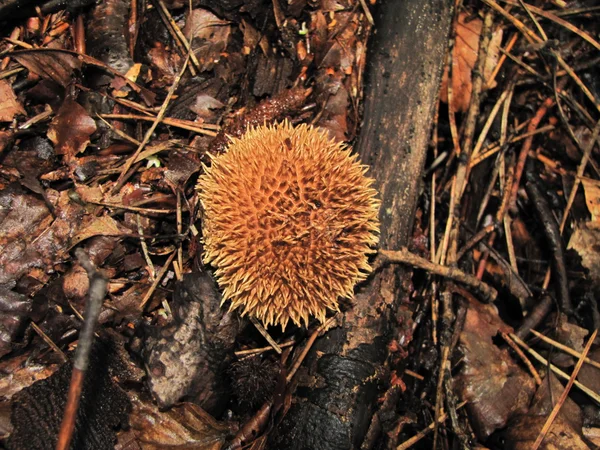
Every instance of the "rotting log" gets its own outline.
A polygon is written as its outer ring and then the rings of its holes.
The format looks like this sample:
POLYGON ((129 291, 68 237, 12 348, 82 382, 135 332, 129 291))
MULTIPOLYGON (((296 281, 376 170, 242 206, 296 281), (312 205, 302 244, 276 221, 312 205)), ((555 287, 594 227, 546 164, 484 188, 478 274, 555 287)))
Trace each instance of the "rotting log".
MULTIPOLYGON (((418 196, 448 39, 451 16, 451 2, 447 0, 387 0, 375 11, 376 31, 370 44, 364 107, 364 121, 356 149, 365 164, 369 165, 381 197, 381 248, 394 249, 406 245, 411 233, 414 213, 418 196)), ((294 395, 291 408, 277 428, 271 433, 269 447, 275 449, 343 450, 357 448, 370 448, 372 439, 365 440, 377 402, 385 383, 384 368, 387 355, 387 345, 392 338, 401 339, 398 316, 400 300, 407 295, 402 269, 387 268, 373 275, 358 292, 343 317, 341 326, 331 330, 316 342, 306 362, 307 373, 301 379, 294 395)))

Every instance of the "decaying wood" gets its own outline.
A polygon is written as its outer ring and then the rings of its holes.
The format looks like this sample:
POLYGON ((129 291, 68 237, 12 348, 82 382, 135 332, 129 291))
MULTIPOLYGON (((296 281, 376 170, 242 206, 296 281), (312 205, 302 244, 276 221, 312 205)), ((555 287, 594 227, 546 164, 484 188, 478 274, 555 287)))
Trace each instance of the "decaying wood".
MULTIPOLYGON (((406 244, 410 234, 432 122, 446 46, 451 14, 450 2, 445 0, 409 1, 396 0, 383 3, 375 14, 377 30, 369 51, 370 63, 365 94, 364 123, 356 149, 364 162, 369 165, 382 199, 381 218, 381 248, 397 248, 406 244)), ((395 309, 405 292, 402 288, 402 271, 389 268, 375 274, 358 293, 344 316, 342 327, 330 330, 326 336, 318 340, 306 364, 313 381, 295 394, 295 400, 285 418, 271 438, 271 448, 289 448, 336 449, 361 448, 382 387, 379 379, 387 354, 386 345, 394 325, 395 309)))

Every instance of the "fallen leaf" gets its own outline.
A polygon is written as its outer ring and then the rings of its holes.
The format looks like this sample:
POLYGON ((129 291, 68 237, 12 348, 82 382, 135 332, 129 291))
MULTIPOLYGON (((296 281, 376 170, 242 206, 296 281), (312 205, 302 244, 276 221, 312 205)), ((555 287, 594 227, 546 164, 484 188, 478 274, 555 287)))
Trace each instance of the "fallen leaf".
MULTIPOLYGON (((35 231, 31 234, 22 235, 12 235, 0 254, 0 284, 7 283, 17 280, 29 271, 35 269, 40 269, 44 272, 51 271, 56 263, 62 259, 68 250, 71 239, 77 232, 82 223, 84 208, 70 200, 68 191, 62 191, 59 195, 56 191, 48 190, 47 194, 50 202, 54 204, 54 212, 56 217, 51 223, 45 222, 43 228, 37 220, 26 224, 35 231)), ((17 214, 31 214, 28 212, 20 212, 17 214)))
POLYGON ((196 98, 193 104, 189 106, 189 109, 203 119, 210 119, 215 115, 211 110, 223 108, 225 105, 221 102, 213 97, 209 95, 203 94, 199 94, 196 98))
POLYGON ((12 57, 31 72, 43 78, 52 80, 66 88, 71 83, 74 70, 81 70, 82 63, 75 55, 63 52, 47 51, 28 51, 13 52, 12 57))
POLYGON ((581 181, 584 191, 586 204, 591 215, 591 220, 587 224, 588 228, 600 229, 600 185, 597 181, 582 177, 581 181))
POLYGON ((84 150, 90 141, 90 137, 96 130, 96 124, 83 107, 73 100, 66 99, 51 123, 48 132, 48 137, 55 145, 55 153, 59 155, 64 155, 68 160, 84 150))
POLYGON ((72 239, 70 244, 71 248, 83 241, 94 236, 120 236, 130 234, 131 230, 128 229, 120 224, 110 216, 106 215, 100 217, 96 217, 90 222, 78 231, 76 235, 72 239))
POLYGON ((455 384, 459 398, 466 401, 474 431, 480 440, 484 440, 496 430, 505 426, 512 417, 526 412, 535 387, 533 380, 511 357, 508 351, 495 345, 493 339, 499 331, 511 332, 511 328, 502 321, 492 305, 485 305, 472 301, 469 306, 464 327, 460 336, 459 347, 464 355, 460 371, 455 378, 455 384))
MULTIPOLYGON (((517 418, 508 426, 505 438, 504 448, 509 448, 513 450, 527 450, 531 449, 547 419, 547 416, 525 415, 517 418)), ((570 424, 558 415, 553 422, 544 440, 540 449, 551 450, 555 449, 568 450, 588 450, 589 448, 582 439, 581 435, 574 430, 570 424)))
MULTIPOLYGON (((472 72, 475 66, 479 50, 479 43, 483 23, 478 17, 470 21, 470 14, 463 12, 459 14, 456 32, 455 44, 452 55, 452 74, 453 108, 455 112, 464 112, 468 109, 471 97, 472 87, 472 72)), ((487 87, 486 83, 498 62, 500 45, 503 33, 502 28, 498 27, 493 33, 483 71, 484 87, 487 87)), ((448 70, 446 66, 442 80, 440 98, 444 103, 448 103, 448 70)), ((488 87, 495 87, 494 84, 488 87)))
POLYGON ((582 223, 576 225, 574 230, 570 238, 567 249, 575 250, 581 258, 581 265, 588 270, 588 275, 596 284, 600 283, 600 229, 590 228, 587 223, 582 223))
MULTIPOLYGON (((535 415, 547 417, 553 410, 564 390, 564 386, 558 379, 553 372, 549 372, 538 389, 533 399, 531 407, 527 415, 535 415)), ((559 411, 559 415, 566 421, 570 423, 574 430, 580 431, 582 427, 583 421, 582 411, 575 401, 568 397, 559 411)))
POLYGON ((47 378, 51 375, 58 369, 58 365, 54 364, 47 365, 36 362, 30 353, 25 353, 8 359, 4 359, 0 364, 0 398, 11 399, 13 395, 37 381, 47 378))
POLYGON ((131 430, 120 434, 115 449, 120 450, 131 448, 131 441, 137 443, 138 447, 145 450, 172 449, 220 450, 223 445, 230 431, 228 426, 218 422, 198 406, 191 403, 184 403, 165 412, 161 412, 156 405, 138 398, 137 394, 131 393, 130 398, 133 408, 129 418, 131 430))
POLYGON ((0 80, 0 122, 9 122, 13 120, 15 115, 20 114, 26 114, 26 113, 23 107, 17 99, 12 87, 6 80, 0 80))
POLYGON ((0 358, 11 352, 14 344, 24 330, 28 322, 32 307, 32 301, 26 296, 10 290, 0 288, 0 358))
POLYGON ((186 37, 192 35, 192 49, 200 64, 201 71, 211 70, 221 57, 221 53, 226 50, 231 31, 231 27, 228 22, 220 19, 210 11, 199 8, 192 10, 191 15, 187 15, 185 26, 182 31, 186 37))

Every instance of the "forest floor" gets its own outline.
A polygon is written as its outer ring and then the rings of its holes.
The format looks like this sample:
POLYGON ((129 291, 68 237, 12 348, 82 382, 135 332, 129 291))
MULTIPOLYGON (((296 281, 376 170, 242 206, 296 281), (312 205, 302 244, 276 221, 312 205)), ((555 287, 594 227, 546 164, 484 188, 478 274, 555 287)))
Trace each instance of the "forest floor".
MULTIPOLYGON (((220 307, 220 294, 204 255, 202 208, 196 186, 198 178, 228 146, 230 137, 241 137, 252 127, 282 122, 319 127, 332 139, 352 146, 360 134, 369 39, 377 29, 375 0, 227 0, 207 2, 176 0, 134 0, 74 1, 66 8, 56 1, 0 0, 0 445, 11 449, 56 447, 58 438, 70 440, 72 449, 175 449, 276 448, 268 441, 296 399, 296 388, 309 371, 305 362, 316 339, 325 337, 341 318, 330 310, 324 323, 312 319, 307 326, 264 327, 256 319, 220 307), (67 394, 76 385, 83 389, 79 408, 64 414, 67 394), (90 357, 73 355, 93 340, 90 357), (102 305, 95 320, 89 304, 102 305), (60 426, 72 419, 75 431, 60 426)), ((410 242, 398 249, 379 249, 373 264, 393 263, 412 270, 410 293, 403 292, 403 322, 392 324, 386 347, 388 354, 378 381, 380 399, 363 448, 385 449, 430 448, 595 448, 600 446, 600 316, 600 8, 595 1, 511 1, 457 1, 449 33, 445 69, 431 132, 410 242)))

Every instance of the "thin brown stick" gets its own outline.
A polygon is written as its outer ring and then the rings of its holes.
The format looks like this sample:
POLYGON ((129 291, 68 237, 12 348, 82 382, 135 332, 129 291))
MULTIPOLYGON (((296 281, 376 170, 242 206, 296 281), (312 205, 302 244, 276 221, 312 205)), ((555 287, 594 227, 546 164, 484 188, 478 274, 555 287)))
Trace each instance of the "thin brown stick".
MULTIPOLYGON (((273 350, 273 346, 267 346, 265 347, 255 348, 244 350, 234 352, 235 356, 239 358, 260 354, 269 351, 273 350)), ((294 340, 290 340, 281 344, 278 344, 281 349, 292 346, 296 343, 294 340)))
POLYGON ((314 343, 317 337, 322 333, 327 330, 334 324, 337 319, 337 313, 325 322, 320 325, 310 336, 301 352, 291 366, 286 377, 286 382, 289 383, 292 379, 304 360, 310 349, 314 343))
MULTIPOLYGON (((447 418, 449 414, 445 413, 439 417, 437 422, 432 422, 429 426, 422 430, 414 436, 409 439, 396 447, 396 450, 405 450, 413 446, 428 434, 433 431, 437 423, 443 423, 447 418)), ((464 401, 458 405, 457 409, 461 408, 468 402, 464 401)))
POLYGON ((53 351, 59 355, 63 362, 67 362, 68 360, 67 356, 64 353, 52 340, 36 323, 32 321, 31 325, 35 332, 45 341, 48 346, 52 348, 53 351))
MULTIPOLYGON (((158 9, 159 13, 174 35, 174 39, 176 43, 181 44, 182 54, 189 53, 191 62, 190 69, 191 76, 196 76, 196 69, 199 73, 201 70, 200 64, 196 56, 193 51, 189 42, 169 12, 169 11, 162 0, 156 0, 155 3, 157 3, 159 7, 158 9)), ((188 12, 187 20, 191 20, 191 8, 188 12)))
POLYGON ((582 366, 585 358, 589 352, 598 332, 597 328, 588 341, 579 360, 576 365, 567 384, 560 397, 546 421, 531 450, 537 450, 541 445, 551 427, 553 422, 558 414, 565 401, 582 366))
POLYGON ((542 380, 538 372, 530 361, 523 352, 511 338, 507 333, 501 332, 501 336, 520 358, 526 366, 534 378, 536 385, 541 386, 542 380))
MULTIPOLYGON (((549 363, 549 361, 547 360, 534 350, 529 347, 523 340, 511 332, 509 335, 516 343, 522 347, 537 360, 544 365, 548 367, 556 374, 561 378, 567 380, 571 379, 569 375, 554 365, 549 363)), ((579 382, 575 380, 574 385, 596 402, 596 403, 600 405, 600 395, 591 389, 579 382)))
POLYGON ((77 249, 75 253, 82 267, 87 271, 89 279, 89 291, 86 306, 85 322, 81 331, 74 359, 71 380, 65 409, 57 441, 56 450, 68 450, 75 426, 77 412, 83 386, 83 382, 89 363, 89 358, 94 338, 94 332, 103 302, 106 295, 108 282, 95 268, 89 258, 82 249, 77 249))
POLYGON ((542 43, 542 40, 522 22, 509 13, 492 0, 481 0, 486 4, 495 11, 497 12, 511 22, 525 37, 530 43, 542 43))
POLYGON ((187 56, 181 69, 170 88, 158 114, 144 136, 144 138, 140 144, 132 157, 128 159, 121 172, 121 174, 112 190, 113 195, 118 192, 127 180, 126 176, 129 170, 150 139, 156 128, 163 118, 174 94, 177 88, 189 61, 189 55, 187 56))
POLYGON ((271 336, 262 324, 254 317, 250 316, 250 320, 257 330, 266 340, 271 346, 275 352, 281 355, 282 353, 282 349, 277 343, 271 336))
MULTIPOLYGON (((564 352, 573 356, 577 358, 581 358, 582 354, 573 349, 558 342, 544 335, 533 329, 531 329, 530 332, 543 341, 559 349, 564 352)), ((600 369, 600 363, 585 356, 584 361, 585 362, 599 369, 600 369)))
POLYGON ((595 126, 592 132, 592 136, 588 144, 584 149, 584 154, 578 167, 577 172, 572 189, 571 189, 560 226, 561 233, 563 232, 570 209, 573 203, 582 178, 585 172, 585 169, 590 158, 592 150, 597 143, 600 133, 600 121, 598 121, 595 126))
MULTIPOLYGON (((524 3, 530 11, 536 14, 554 22, 568 30, 574 33, 589 43, 598 50, 600 50, 600 43, 593 38, 592 36, 576 27, 569 22, 561 18, 549 11, 547 11, 529 4, 524 3)), ((511 5, 515 5, 517 4, 509 0, 504 2, 511 5)))
POLYGON ((166 262, 163 266, 154 280, 151 286, 148 290, 146 294, 140 303, 140 308, 143 308, 148 301, 151 297, 156 289, 159 283, 162 279, 167 270, 171 264, 177 253, 176 250, 171 253, 166 262))
POLYGON ((410 265, 427 271, 435 275, 441 276, 469 286, 479 293, 480 299, 486 302, 490 302, 495 300, 497 296, 497 292, 495 289, 471 275, 467 274, 455 267, 443 266, 432 262, 426 259, 410 253, 405 247, 397 251, 387 250, 379 250, 380 264, 398 263, 410 265))
MULTIPOLYGON (((214 137, 218 134, 217 132, 219 128, 218 126, 209 124, 199 124, 192 121, 172 118, 166 118, 162 117, 162 123, 169 126, 172 126, 201 134, 214 137)), ((104 114, 100 116, 106 119, 134 120, 149 121, 155 121, 157 117, 127 114, 104 114)))
POLYGON ((77 369, 73 368, 67 400, 56 447, 56 450, 66 450, 69 448, 75 425, 75 421, 81 396, 83 386, 84 372, 77 369))

